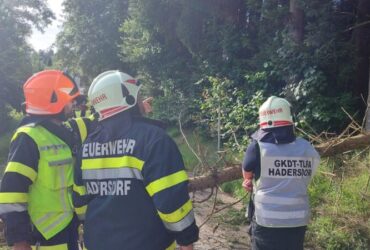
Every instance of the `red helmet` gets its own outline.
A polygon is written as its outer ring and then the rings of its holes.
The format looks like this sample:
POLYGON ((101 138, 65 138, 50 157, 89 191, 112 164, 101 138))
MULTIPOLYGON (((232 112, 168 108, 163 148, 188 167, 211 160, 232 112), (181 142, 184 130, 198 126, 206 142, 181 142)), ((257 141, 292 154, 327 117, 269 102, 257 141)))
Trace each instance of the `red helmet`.
POLYGON ((37 73, 30 77, 23 86, 27 114, 46 115, 57 114, 61 112, 67 104, 80 95, 80 93, 77 85, 70 76, 63 72, 58 70, 46 70, 37 73))

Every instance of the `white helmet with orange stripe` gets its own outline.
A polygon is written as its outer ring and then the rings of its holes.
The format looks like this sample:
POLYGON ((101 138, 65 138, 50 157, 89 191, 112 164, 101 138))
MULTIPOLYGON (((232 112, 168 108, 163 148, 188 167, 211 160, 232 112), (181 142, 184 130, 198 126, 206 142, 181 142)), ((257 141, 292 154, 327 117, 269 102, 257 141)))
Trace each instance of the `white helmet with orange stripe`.
POLYGON ((107 71, 97 76, 93 81, 89 89, 88 93, 88 97, 95 110, 99 113, 99 120, 102 120, 129 109, 135 106, 138 98, 138 94, 140 87, 137 80, 125 73, 119 72, 121 71, 107 71))
POLYGON ((293 119, 291 111, 291 105, 286 99, 277 97, 275 96, 271 96, 263 103, 259 110, 259 122, 260 128, 270 128, 286 126, 293 125, 293 119))

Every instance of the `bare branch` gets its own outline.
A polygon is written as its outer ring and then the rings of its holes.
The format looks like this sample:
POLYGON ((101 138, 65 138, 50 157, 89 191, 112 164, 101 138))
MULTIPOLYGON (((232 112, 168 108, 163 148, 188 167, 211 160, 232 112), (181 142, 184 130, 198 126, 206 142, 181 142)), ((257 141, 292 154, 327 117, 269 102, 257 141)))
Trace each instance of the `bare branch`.
POLYGON ((366 25, 370 24, 370 21, 367 21, 360 23, 353 26, 343 31, 344 32, 352 31, 353 30, 366 25))

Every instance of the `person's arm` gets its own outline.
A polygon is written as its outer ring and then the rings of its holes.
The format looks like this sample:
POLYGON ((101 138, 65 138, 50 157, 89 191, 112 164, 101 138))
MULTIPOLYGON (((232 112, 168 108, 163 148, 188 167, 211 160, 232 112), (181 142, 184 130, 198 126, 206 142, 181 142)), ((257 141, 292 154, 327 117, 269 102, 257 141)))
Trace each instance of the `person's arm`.
POLYGON ((27 134, 20 133, 17 138, 13 138, 10 148, 10 152, 8 157, 8 161, 1 184, 0 191, 0 211, 1 217, 4 221, 5 225, 5 232, 7 243, 10 245, 14 245, 14 249, 27 249, 31 240, 32 226, 27 209, 28 196, 29 186, 33 183, 37 176, 37 169, 39 157, 39 152, 37 146, 31 138, 27 134))
POLYGON ((248 192, 252 192, 253 190, 253 179, 255 176, 256 170, 260 168, 260 158, 259 147, 257 141, 253 140, 251 144, 248 147, 245 153, 244 158, 242 165, 242 169, 243 181, 242 185, 244 189, 248 192))
POLYGON ((192 202, 188 193, 188 177, 184 167, 182 157, 174 141, 164 133, 164 136, 151 145, 148 145, 150 152, 145 160, 145 164, 142 171, 147 192, 151 196, 160 218, 167 229, 171 234, 175 236, 177 243, 182 250, 192 249, 193 242, 197 241, 199 236, 199 230, 195 222, 193 207, 192 202))
POLYGON ((74 142, 73 149, 75 158, 74 173, 74 180, 72 196, 73 203, 75 211, 79 219, 82 221, 84 220, 88 201, 87 202, 88 198, 86 193, 86 189, 82 180, 81 163, 81 157, 80 155, 81 147, 83 143, 91 132, 92 132, 94 123, 95 122, 93 117, 88 118, 84 117, 80 117, 69 120, 66 124, 72 131, 74 135, 74 142))
POLYGON ((81 117, 77 118, 71 119, 66 122, 65 123, 66 126, 71 129, 75 136, 75 144, 79 147, 76 149, 79 149, 87 137, 89 133, 91 133, 93 129, 93 124, 94 122, 93 117, 88 118, 84 117, 81 117))
POLYGON ((88 197, 87 192, 82 179, 81 160, 81 150, 80 150, 76 157, 76 161, 74 168, 74 180, 72 198, 75 211, 79 219, 82 221, 84 220, 88 202, 88 197))

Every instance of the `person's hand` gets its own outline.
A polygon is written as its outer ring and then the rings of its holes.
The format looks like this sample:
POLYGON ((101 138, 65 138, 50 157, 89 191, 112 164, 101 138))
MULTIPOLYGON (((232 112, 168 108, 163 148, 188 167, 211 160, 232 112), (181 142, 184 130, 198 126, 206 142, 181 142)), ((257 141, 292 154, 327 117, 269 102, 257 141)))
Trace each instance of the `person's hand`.
POLYGON ((151 103, 153 99, 153 97, 151 97, 144 99, 142 102, 142 106, 144 114, 147 114, 152 112, 153 111, 152 108, 151 103))
POLYGON ((252 192, 253 188, 253 183, 251 179, 244 179, 243 184, 242 182, 242 187, 248 192, 252 192))
POLYGON ((13 250, 32 250, 31 246, 28 242, 24 241, 22 242, 18 242, 13 245, 13 250))
POLYGON ((254 176, 253 172, 249 171, 245 171, 243 170, 242 172, 243 176, 243 180, 242 187, 248 192, 252 192, 253 190, 253 174, 254 176))
POLYGON ((193 244, 186 246, 179 246, 179 250, 193 250, 193 244))

